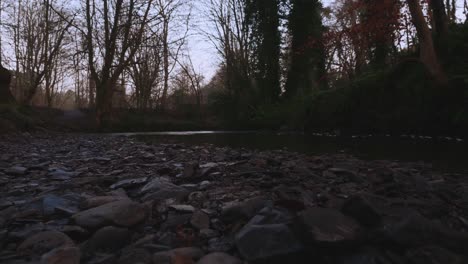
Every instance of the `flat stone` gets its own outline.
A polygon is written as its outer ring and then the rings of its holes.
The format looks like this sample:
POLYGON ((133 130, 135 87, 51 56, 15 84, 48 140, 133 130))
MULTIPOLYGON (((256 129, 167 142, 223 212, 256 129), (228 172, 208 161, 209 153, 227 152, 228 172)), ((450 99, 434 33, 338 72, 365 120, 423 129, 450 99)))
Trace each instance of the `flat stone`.
POLYGON ((63 233, 55 231, 45 231, 36 234, 28 238, 19 245, 17 249, 17 252, 24 255, 37 255, 39 256, 56 248, 70 246, 74 246, 73 242, 68 236, 63 233))
POLYGON ((58 211, 59 212, 64 213, 68 215, 72 215, 78 212, 79 211, 78 207, 78 203, 55 195, 47 195, 43 198, 42 202, 43 214, 47 216, 48 216, 52 215, 58 211))
POLYGON ((128 229, 115 227, 111 226, 107 226, 100 229, 84 244, 83 249, 83 254, 87 256, 92 254, 96 252, 113 252, 118 250, 122 248, 129 243, 131 237, 131 233, 128 229))
POLYGON ((174 199, 178 201, 182 201, 186 197, 189 195, 189 191, 182 187, 173 184, 165 178, 156 178, 150 182, 145 185, 139 192, 146 195, 141 199, 144 201, 148 201, 152 200, 157 201, 162 201, 168 199, 174 199))
POLYGON ((271 202, 260 196, 261 197, 256 197, 237 204, 231 205, 223 208, 220 217, 223 222, 228 223, 232 223, 241 220, 248 220, 252 217, 256 215, 258 211, 259 211, 271 202))
POLYGON ((147 182, 148 178, 149 177, 143 177, 139 178, 129 179, 122 180, 110 186, 111 189, 125 188, 129 188, 138 186, 143 184, 147 182))
POLYGON ((204 229, 208 229, 210 225, 210 219, 208 215, 202 211, 200 210, 196 210, 192 216, 190 221, 191 225, 200 230, 204 229))
POLYGON ((179 263, 194 263, 193 261, 201 258, 204 254, 202 250, 198 248, 194 247, 186 247, 184 248, 178 248, 168 251, 158 252, 153 255, 153 263, 163 264, 168 263, 166 264, 179 263))
POLYGON ((49 173, 49 177, 51 180, 55 180, 64 181, 69 180, 75 176, 79 174, 75 172, 69 172, 64 170, 58 169, 56 169, 49 173))
POLYGON ((294 253, 300 251, 303 247, 288 226, 283 224, 273 224, 269 225, 246 225, 235 237, 236 245, 241 255, 249 261, 255 260, 266 259, 277 256, 294 253))
POLYGON ((41 264, 80 264, 80 250, 76 247, 61 247, 53 250, 45 254, 41 257, 41 264))
POLYGON ((102 205, 118 201, 126 199, 128 200, 128 198, 127 197, 117 196, 98 196, 96 197, 92 197, 88 198, 81 203, 80 206, 81 208, 86 209, 97 207, 102 205))
POLYGON ((133 249, 123 251, 117 263, 120 264, 153 264, 152 255, 148 250, 141 248, 131 248, 133 249))
POLYGON ((221 234, 215 230, 209 229, 201 229, 199 232, 200 237, 204 239, 208 239, 212 238, 217 237, 221 234))
POLYGON ((359 223, 365 226, 374 226, 378 225, 381 221, 381 216, 369 201, 365 197, 361 196, 354 196, 345 202, 341 210, 345 214, 350 216, 357 220, 359 223))
POLYGON ((186 213, 192 213, 196 210, 195 209, 193 206, 189 205, 170 205, 169 208, 173 209, 179 212, 186 213))
POLYGON ((242 264, 243 262, 239 259, 222 252, 217 252, 206 255, 197 262, 197 264, 242 264))
POLYGON ((384 230, 387 236, 392 242, 404 247, 409 248, 421 247, 429 245, 436 245, 459 252, 466 252, 468 249, 468 234, 450 229, 427 219, 416 212, 407 212, 403 219, 396 223, 387 225, 384 230))
POLYGON ((87 228, 98 228, 109 224, 113 224, 118 226, 129 227, 136 225, 144 221, 146 217, 145 208, 141 204, 127 200, 123 200, 101 205, 101 206, 86 210, 72 216, 72 219, 80 226, 87 228))
POLYGON ((412 264, 458 264, 467 263, 467 259, 461 256, 447 250, 443 248, 435 246, 427 246, 425 247, 417 248, 409 250, 406 255, 412 264))
POLYGON ((14 166, 5 170, 5 173, 11 175, 19 176, 21 175, 25 175, 28 169, 26 167, 18 166, 14 166))
POLYGON ((338 244, 357 240, 359 236, 360 226, 355 220, 334 209, 322 208, 317 207, 308 209, 300 213, 298 217, 297 230, 307 241, 326 244, 338 244))

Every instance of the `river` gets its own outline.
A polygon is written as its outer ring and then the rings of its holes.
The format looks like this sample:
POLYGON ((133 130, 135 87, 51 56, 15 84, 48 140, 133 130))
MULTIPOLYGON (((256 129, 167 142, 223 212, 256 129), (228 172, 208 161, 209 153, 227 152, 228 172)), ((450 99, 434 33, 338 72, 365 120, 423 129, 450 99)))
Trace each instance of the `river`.
POLYGON ((245 132, 223 131, 186 131, 184 132, 125 133, 113 135, 122 135, 136 138, 147 142, 160 143, 181 143, 192 145, 212 144, 223 147, 256 149, 261 150, 268 150, 281 149, 313 155, 341 153, 347 153, 366 160, 384 159, 388 160, 431 163, 436 170, 447 172, 468 172, 468 143, 462 139, 443 137, 436 138, 410 135, 404 135, 396 137, 388 136, 375 136, 369 135, 363 136, 339 137, 327 134, 312 134, 263 132, 249 131, 245 132))

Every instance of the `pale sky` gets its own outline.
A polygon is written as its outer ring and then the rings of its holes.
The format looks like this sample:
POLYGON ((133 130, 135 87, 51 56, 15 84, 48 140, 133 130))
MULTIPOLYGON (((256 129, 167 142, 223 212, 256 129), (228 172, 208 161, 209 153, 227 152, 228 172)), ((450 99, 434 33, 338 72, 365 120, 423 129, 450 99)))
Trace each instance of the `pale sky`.
MULTIPOLYGON (((214 74, 219 64, 219 58, 212 44, 207 41, 202 35, 198 35, 194 31, 195 35, 190 38, 188 45, 195 69, 201 73, 205 76, 205 82, 209 81, 214 74)), ((201 27, 205 26, 203 22, 203 12, 194 12, 194 23, 201 27)), ((462 1, 457 1, 458 5, 457 8, 458 12, 457 16, 460 18, 464 17, 463 10, 463 5, 462 1)), ((335 0, 322 0, 323 6, 330 6, 335 0)), ((195 0, 196 6, 202 2, 199 0, 195 0)))
MULTIPOLYGON (((204 36, 202 36, 196 32, 194 32, 195 35, 190 38, 188 43, 189 51, 193 61, 195 69, 205 76, 205 82, 208 82, 214 74, 219 64, 219 57, 211 43, 208 42, 204 36)), ((203 27, 206 21, 204 21, 204 16, 203 12, 194 12, 195 15, 193 19, 196 25, 203 27)), ((330 5, 334 0, 322 0, 325 6, 330 5)), ((196 0, 195 9, 201 8, 198 4, 202 1, 196 0)))

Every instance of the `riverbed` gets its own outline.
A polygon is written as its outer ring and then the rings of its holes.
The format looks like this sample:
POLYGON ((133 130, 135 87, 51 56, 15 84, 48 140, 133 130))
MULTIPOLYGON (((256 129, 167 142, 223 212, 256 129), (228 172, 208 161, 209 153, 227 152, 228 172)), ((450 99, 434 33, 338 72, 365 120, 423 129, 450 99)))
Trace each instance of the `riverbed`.
POLYGON ((449 172, 468 172, 468 143, 464 139, 452 137, 435 137, 415 135, 385 136, 364 135, 348 136, 338 136, 331 134, 317 134, 285 133, 250 131, 241 132, 237 131, 183 131, 181 132, 121 133, 116 135, 132 137, 147 142, 158 143, 162 142, 173 143, 181 143, 194 146, 195 145, 212 144, 220 147, 243 148, 257 150, 287 150, 310 155, 319 155, 341 153, 347 153, 365 160, 389 160, 409 162, 421 162, 432 164, 434 169, 449 172))

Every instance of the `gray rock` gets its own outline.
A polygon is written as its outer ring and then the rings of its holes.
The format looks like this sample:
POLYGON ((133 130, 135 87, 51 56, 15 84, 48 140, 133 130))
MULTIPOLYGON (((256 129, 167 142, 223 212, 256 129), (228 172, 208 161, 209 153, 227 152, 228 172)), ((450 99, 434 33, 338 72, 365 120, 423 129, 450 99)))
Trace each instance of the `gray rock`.
POLYGON ((107 226, 100 229, 83 245, 82 250, 84 255, 87 256, 95 253, 96 252, 113 252, 122 248, 130 242, 131 233, 128 229, 115 227, 111 226, 107 226))
POLYGON ((378 225, 381 221, 381 216, 374 207, 365 197, 361 196, 355 196, 346 201, 343 206, 341 210, 345 214, 350 216, 357 220, 360 223, 365 226, 374 226, 378 225))
POLYGON ((227 252, 233 250, 235 246, 235 242, 232 238, 228 237, 217 237, 210 239, 208 242, 208 251, 211 252, 227 252))
POLYGON ((236 245, 241 255, 248 260, 253 260, 266 259, 277 256, 294 253, 302 250, 303 247, 286 224, 270 224, 268 225, 246 225, 235 237, 236 245))
POLYGON ((106 204, 122 200, 128 200, 128 197, 118 196, 97 196, 95 197, 90 197, 83 201, 80 205, 81 208, 83 209, 87 209, 97 207, 106 204))
POLYGON ((129 227, 136 225, 144 221, 146 217, 145 208, 138 203, 127 200, 121 200, 83 211, 72 216, 72 219, 80 226, 87 228, 98 228, 109 224, 113 224, 118 226, 129 227))
POLYGON ((60 169, 55 169, 49 173, 49 177, 51 180, 55 180, 64 181, 69 180, 75 176, 79 174, 75 172, 70 172, 60 169))
POLYGON ((232 223, 241 220, 248 220, 252 217, 256 215, 258 211, 259 211, 267 205, 272 203, 263 197, 256 197, 245 201, 244 202, 229 206, 223 208, 220 217, 223 222, 228 223, 232 223))
POLYGON ((61 247, 53 250, 45 254, 41 257, 41 264, 80 264, 80 250, 76 247, 61 247))
POLYGON ((142 200, 145 201, 155 200, 158 201, 169 199, 176 199, 177 201, 181 201, 189 195, 189 191, 182 187, 175 185, 168 180, 164 178, 156 178, 141 188, 140 193, 145 195, 142 200))
POLYGON ((152 264, 153 262, 151 252, 150 254, 148 250, 140 248, 131 248, 133 249, 125 250, 123 251, 117 263, 120 264, 152 264))
POLYGON ((428 245, 438 245, 445 248, 459 252, 466 252, 468 249, 468 234, 450 229, 429 220, 425 218, 416 212, 407 212, 404 218, 398 222, 386 225, 384 230, 386 235, 392 242, 397 244, 406 248, 413 247, 422 247, 428 245))
POLYGON ((360 225, 353 219, 334 209, 322 208, 311 208, 300 213, 298 217, 298 222, 296 226, 298 231, 308 241, 318 243, 328 244, 328 245, 345 243, 357 240, 360 234, 360 225))
POLYGON ((191 225, 200 230, 204 229, 208 229, 210 224, 210 219, 208 215, 202 211, 201 210, 197 210, 192 216, 190 221, 191 225))
POLYGON ((222 252, 214 252, 216 253, 212 253, 205 256, 196 263, 198 264, 242 264, 243 262, 239 259, 222 252))
POLYGON ((189 205, 171 205, 168 207, 178 212, 185 213, 192 213, 196 210, 195 209, 193 206, 189 205))
POLYGON ((149 177, 143 177, 139 178, 129 179, 122 180, 110 186, 111 189, 125 188, 129 188, 138 186, 143 184, 147 182, 148 178, 149 177))
POLYGON ((197 176, 197 174, 200 169, 199 164, 195 162, 189 162, 184 165, 184 169, 183 176, 184 178, 188 178, 197 176))
POLYGON ((216 237, 217 237, 221 234, 215 230, 209 229, 201 229, 199 232, 200 237, 204 239, 210 239, 216 237))
POLYGON ((25 175, 28 169, 24 167, 20 166, 14 166, 5 170, 5 173, 11 175, 19 176, 21 175, 25 175))
POLYGON ((23 255, 35 255, 39 256, 52 250, 56 248, 68 246, 74 246, 74 242, 66 235, 63 233, 55 231, 45 231, 36 234, 28 238, 19 245, 17 249, 17 252, 23 255))
POLYGON ((64 213, 68 215, 72 215, 78 212, 79 211, 78 207, 78 203, 52 194, 45 196, 42 201, 42 205, 43 213, 44 215, 49 216, 57 212, 58 211, 64 213))
POLYGON ((467 263, 468 259, 442 248, 435 246, 427 246, 425 247, 417 248, 409 250, 406 255, 409 260, 409 263, 414 264, 458 264, 467 263))
POLYGON ((277 208, 269 206, 267 206, 259 211, 255 216, 251 218, 248 224, 254 225, 277 224, 285 224, 289 223, 293 220, 293 216, 286 210, 281 208, 277 208))
MULTIPOLYGON (((171 264, 178 259, 181 260, 192 261, 200 259, 204 254, 204 253, 201 249, 194 247, 187 247, 183 248, 179 248, 173 249, 168 251, 158 252, 153 255, 153 263, 164 264, 166 263, 171 264)), ((185 263, 187 262, 182 262, 185 263)))

